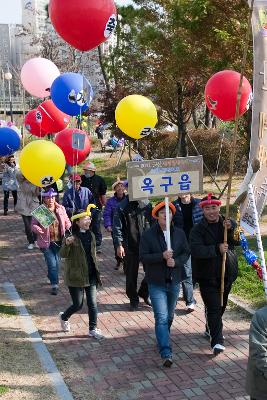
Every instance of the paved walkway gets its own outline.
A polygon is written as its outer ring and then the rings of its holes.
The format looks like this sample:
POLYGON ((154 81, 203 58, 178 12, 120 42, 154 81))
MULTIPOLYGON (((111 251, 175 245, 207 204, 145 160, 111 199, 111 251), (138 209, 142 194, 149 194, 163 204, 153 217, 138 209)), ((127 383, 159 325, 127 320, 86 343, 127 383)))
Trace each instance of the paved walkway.
POLYGON ((99 293, 98 299, 99 307, 99 327, 107 337, 102 343, 87 337, 88 325, 88 318, 85 310, 71 318, 71 333, 64 333, 60 331, 57 314, 69 305, 69 294, 61 281, 59 296, 50 296, 46 276, 46 269, 40 250, 27 250, 21 217, 11 212, 7 217, 0 215, 0 283, 9 281, 14 283, 55 361, 75 399, 120 400, 136 399, 151 400, 208 400, 244 400, 249 398, 245 395, 244 384, 248 346, 248 333, 249 321, 241 318, 238 312, 226 312, 225 332, 227 351, 215 359, 211 353, 208 342, 203 336, 204 327, 203 306, 197 293, 198 304, 196 311, 190 315, 186 314, 183 303, 179 302, 172 330, 174 364, 171 369, 164 369, 161 365, 155 342, 153 314, 148 306, 141 304, 139 312, 128 312, 128 302, 124 290, 124 276, 122 272, 114 271, 114 264, 112 244, 109 236, 105 236, 103 243, 103 253, 99 258, 103 279, 104 287, 99 293))

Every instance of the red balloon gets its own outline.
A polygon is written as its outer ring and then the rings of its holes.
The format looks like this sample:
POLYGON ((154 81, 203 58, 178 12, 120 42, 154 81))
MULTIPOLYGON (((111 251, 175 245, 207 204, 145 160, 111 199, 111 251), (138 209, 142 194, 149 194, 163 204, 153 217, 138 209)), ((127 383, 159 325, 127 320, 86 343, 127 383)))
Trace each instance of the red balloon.
POLYGON ((91 150, 91 144, 86 132, 78 129, 65 129, 58 133, 55 138, 55 144, 60 147, 64 154, 66 159, 67 164, 73 166, 78 164, 85 160, 89 154, 91 150))
MULTIPOLYGON (((225 70, 217 73, 212 76, 207 83, 205 89, 205 98, 206 104, 213 114, 224 121, 230 121, 235 119, 237 95, 240 79, 240 73, 230 70, 225 70)), ((248 80, 244 76, 241 91, 241 99, 239 109, 239 116, 243 115, 249 108, 252 97, 252 89, 248 80)))
POLYGON ((37 110, 41 113, 42 119, 41 126, 42 130, 46 132, 47 133, 56 133, 66 128, 70 121, 70 116, 69 116, 58 109, 51 100, 47 100, 43 102, 37 107, 37 110))
POLYGON ((68 43, 74 47, 82 51, 87 51, 93 49, 103 42, 107 40, 114 30, 116 26, 117 18, 117 12, 114 0, 64 0, 64 7, 62 4, 62 0, 50 0, 49 7, 49 14, 52 24, 59 35, 68 43))
POLYGON ((43 131, 41 127, 42 117, 41 113, 37 109, 33 109, 26 114, 24 121, 24 125, 29 132, 33 135, 37 136, 38 137, 43 137, 48 133, 44 131, 43 131))

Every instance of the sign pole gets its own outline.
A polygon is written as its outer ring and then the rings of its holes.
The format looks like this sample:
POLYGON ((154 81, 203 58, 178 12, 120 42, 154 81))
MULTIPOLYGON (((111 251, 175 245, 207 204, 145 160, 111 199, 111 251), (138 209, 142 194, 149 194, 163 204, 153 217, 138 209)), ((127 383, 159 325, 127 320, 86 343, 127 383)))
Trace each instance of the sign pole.
POLYGON ((257 209, 254 196, 253 189, 251 184, 249 184, 248 187, 248 195, 251 202, 252 207, 252 211, 254 219, 255 227, 255 231, 257 242, 261 264, 263 280, 264 289, 266 297, 267 297, 267 276, 265 258, 264 253, 261 236, 259 222, 257 209))
POLYGON ((169 215, 170 211, 169 206, 169 198, 167 197, 165 197, 165 201, 166 219, 166 223, 167 241, 167 250, 171 250, 171 246, 170 231, 170 220, 169 215))

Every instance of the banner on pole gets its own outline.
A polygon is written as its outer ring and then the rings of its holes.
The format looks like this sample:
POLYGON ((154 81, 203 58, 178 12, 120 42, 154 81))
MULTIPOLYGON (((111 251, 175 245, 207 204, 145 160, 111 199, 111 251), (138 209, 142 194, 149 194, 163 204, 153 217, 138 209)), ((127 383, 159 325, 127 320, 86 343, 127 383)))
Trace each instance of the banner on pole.
MULTIPOLYGON (((258 215, 258 219, 260 219, 266 203, 267 199, 267 166, 262 166, 253 179, 251 183, 255 201, 257 213, 258 215)), ((240 221, 240 226, 247 231, 250 235, 254 235, 256 227, 255 214, 254 210, 253 210, 251 198, 247 196, 245 201, 240 208, 240 212, 241 216, 240 221)))
POLYGON ((203 193, 203 161, 202 156, 192 156, 190 157, 184 157, 169 159, 164 159, 148 160, 128 162, 127 167, 128 191, 130 200, 138 200, 156 197, 161 197, 174 196, 179 194, 194 193, 203 193))

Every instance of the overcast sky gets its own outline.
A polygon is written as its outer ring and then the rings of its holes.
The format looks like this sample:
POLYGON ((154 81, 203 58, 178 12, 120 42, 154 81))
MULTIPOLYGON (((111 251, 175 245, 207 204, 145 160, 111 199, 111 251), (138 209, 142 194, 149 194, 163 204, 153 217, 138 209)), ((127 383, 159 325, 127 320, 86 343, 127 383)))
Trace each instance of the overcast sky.
POLYGON ((118 4, 120 6, 125 5, 132 4, 132 1, 130 0, 115 0, 116 4, 118 4))

